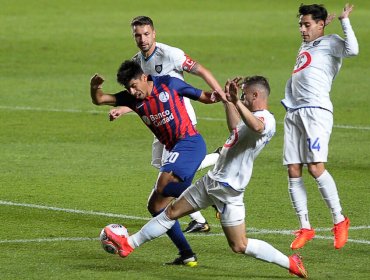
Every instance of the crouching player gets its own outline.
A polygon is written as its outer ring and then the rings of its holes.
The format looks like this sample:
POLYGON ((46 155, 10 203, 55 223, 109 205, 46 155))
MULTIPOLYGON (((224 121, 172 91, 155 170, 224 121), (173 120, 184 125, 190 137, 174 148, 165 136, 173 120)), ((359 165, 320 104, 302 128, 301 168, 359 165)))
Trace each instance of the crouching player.
POLYGON ((235 253, 244 254, 268 262, 273 263, 287 269, 290 273, 306 279, 307 273, 299 255, 295 254, 289 257, 285 255, 263 240, 247 238, 245 232, 245 208, 243 200, 245 189, 251 177, 254 160, 264 147, 271 139, 275 132, 275 118, 267 109, 270 87, 268 81, 263 76, 254 76, 243 79, 237 78, 227 82, 225 87, 226 97, 217 96, 223 101, 226 113, 226 119, 230 134, 221 151, 220 156, 213 169, 183 192, 181 196, 167 207, 161 214, 152 219, 138 232, 126 238, 115 234, 105 227, 106 236, 118 247, 120 257, 126 257, 134 250, 144 243, 162 235, 172 228, 178 218, 193 212, 215 205, 220 213, 220 221, 230 247, 235 253), (242 88, 242 93, 239 100, 238 93, 238 88, 242 88))

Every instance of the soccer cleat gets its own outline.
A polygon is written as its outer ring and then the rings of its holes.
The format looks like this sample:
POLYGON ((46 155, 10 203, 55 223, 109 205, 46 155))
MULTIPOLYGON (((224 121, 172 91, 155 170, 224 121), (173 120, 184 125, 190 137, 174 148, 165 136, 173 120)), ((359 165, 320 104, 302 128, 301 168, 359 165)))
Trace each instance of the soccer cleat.
POLYGON ((170 262, 164 264, 168 265, 183 265, 191 267, 193 267, 197 266, 197 258, 195 254, 191 255, 193 256, 187 257, 181 256, 177 258, 174 261, 170 262))
POLYGON ((207 221, 204 222, 206 223, 200 223, 195 220, 194 220, 190 222, 187 227, 183 232, 187 233, 202 232, 208 232, 210 231, 210 227, 207 221))
POLYGON ((314 229, 307 229, 303 228, 299 230, 294 232, 294 233, 296 236, 296 237, 293 241, 290 246, 290 248, 294 250, 302 248, 307 242, 314 238, 315 234, 315 233, 314 229))
POLYGON ((307 278, 308 276, 308 274, 304 267, 301 256, 300 256, 297 254, 293 254, 293 255, 289 257, 289 273, 297 276, 301 278, 307 278))
POLYGON ((350 224, 350 221, 348 217, 345 217, 345 220, 337 224, 335 224, 332 230, 332 231, 334 235, 334 245, 335 249, 339 249, 343 247, 346 243, 348 239, 348 232, 350 224))
POLYGON ((128 256, 134 249, 129 245, 126 237, 117 235, 110 230, 110 229, 106 227, 104 230, 107 237, 107 238, 117 246, 119 256, 123 258, 128 256))

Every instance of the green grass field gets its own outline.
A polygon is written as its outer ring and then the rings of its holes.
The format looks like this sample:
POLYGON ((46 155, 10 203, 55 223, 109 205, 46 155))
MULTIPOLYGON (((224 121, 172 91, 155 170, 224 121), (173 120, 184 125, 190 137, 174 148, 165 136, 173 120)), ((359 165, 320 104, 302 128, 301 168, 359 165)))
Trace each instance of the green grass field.
MULTIPOLYGON (((212 71, 222 85, 226 79, 239 75, 263 74, 269 78, 272 88, 270 107, 278 122, 276 136, 256 161, 253 177, 245 195, 247 210, 247 234, 251 237, 265 240, 286 254, 291 254, 289 246, 298 223, 288 197, 286 171, 282 164, 283 126, 284 111, 279 101, 283 98, 285 83, 291 72, 300 42, 296 14, 300 1, 233 1, 136 1, 116 0, 95 1, 0 0, 0 81, 2 92, 0 96, 0 279, 259 279, 295 279, 279 267, 232 253, 214 215, 213 208, 203 212, 213 228, 208 235, 187 235, 200 260, 197 268, 163 266, 162 263, 173 259, 177 252, 166 236, 144 245, 124 260, 103 252, 97 239, 101 229, 109 223, 122 223, 133 233, 149 219, 145 202, 158 174, 150 165, 152 135, 135 115, 129 115, 111 124, 107 118, 108 108, 92 106, 89 95, 89 79, 97 71, 106 77, 105 89, 115 92, 120 89, 115 80, 115 73, 121 61, 129 58, 137 51, 129 27, 130 20, 136 15, 148 15, 154 20, 157 30, 157 40, 180 47, 212 71)), ((311 279, 369 279, 370 220, 369 216, 370 146, 370 38, 368 19, 370 12, 370 1, 357 0, 351 21, 360 44, 360 56, 345 60, 332 89, 335 124, 331 140, 328 169, 336 180, 345 214, 351 218, 350 240, 340 251, 333 250, 330 214, 321 198, 313 180, 306 175, 311 224, 318 229, 317 238, 301 251, 311 279)), ((228 135, 222 105, 206 105, 193 103, 198 115, 198 128, 206 140, 209 152, 221 145, 228 135)), ((331 12, 339 14, 345 1, 322 1, 331 12)), ((327 33, 343 33, 337 20, 327 27, 327 33)), ((200 88, 206 87, 199 78, 187 76, 187 81, 200 88)), ((180 221, 185 225, 189 219, 184 218, 180 221)))

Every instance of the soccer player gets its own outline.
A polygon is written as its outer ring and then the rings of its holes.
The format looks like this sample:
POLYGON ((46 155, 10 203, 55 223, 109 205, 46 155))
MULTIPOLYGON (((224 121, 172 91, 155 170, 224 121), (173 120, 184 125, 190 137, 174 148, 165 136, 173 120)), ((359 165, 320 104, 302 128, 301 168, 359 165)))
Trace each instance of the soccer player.
MULTIPOLYGON (((152 19, 146 16, 138 16, 133 19, 131 23, 132 32, 137 46, 140 50, 132 59, 140 64, 145 74, 155 76, 169 75, 184 80, 184 71, 188 73, 196 75, 200 77, 214 90, 222 92, 222 88, 209 70, 194 60, 186 54, 182 50, 162 43, 156 42, 156 32, 152 19)), ((192 232, 208 232, 210 227, 206 220, 199 211, 190 215, 192 220, 184 231, 189 233, 192 232)), ((167 151, 155 136, 152 146, 152 160, 151 164, 155 167, 159 169, 167 155, 167 151)), ((214 152, 205 157, 199 169, 205 168, 215 164, 220 153, 214 152)), ((196 115, 189 98, 185 97, 184 100, 187 111, 194 126, 197 124, 196 115)), ((130 111, 126 108, 115 108, 110 111, 110 119, 113 120, 130 111)))
POLYGON ((270 87, 267 79, 261 76, 246 77, 240 85, 241 78, 236 78, 226 83, 226 91, 227 98, 219 97, 224 103, 227 124, 230 134, 222 148, 220 156, 213 169, 191 186, 174 202, 169 205, 164 212, 152 219, 136 233, 126 238, 116 235, 106 227, 105 231, 107 238, 119 248, 118 252, 121 257, 126 257, 135 249, 144 243, 162 235, 171 228, 177 219, 189 213, 214 205, 220 213, 220 222, 227 239, 229 245, 233 252, 250 256, 264 261, 273 263, 287 269, 292 273, 300 277, 306 277, 307 273, 299 256, 295 254, 289 257, 285 255, 266 242, 256 239, 247 238, 245 232, 245 208, 243 199, 245 189, 251 178, 254 160, 274 135, 276 126, 274 116, 267 110, 270 87), (239 100, 238 93, 238 87, 242 87, 242 93, 239 100))
MULTIPOLYGON (((90 80, 90 92, 93 103, 97 105, 106 105, 127 107, 136 112, 142 120, 169 152, 162 166, 154 188, 149 198, 148 206, 153 216, 157 215, 167 206, 170 201, 179 196, 186 188, 190 186, 193 178, 206 153, 206 147, 205 142, 192 123, 185 107, 183 97, 185 96, 204 103, 212 103, 216 101, 211 92, 205 92, 189 85, 182 80, 168 75, 155 77, 156 76, 145 75, 140 65, 136 61, 128 60, 121 64, 117 74, 117 81, 127 89, 115 94, 103 93, 102 86, 104 78, 96 73, 90 80)), ((179 250, 179 257, 169 264, 194 266, 198 263, 196 257, 185 237, 177 221, 167 233, 179 250)))
POLYGON ((296 237, 290 246, 293 250, 301 248, 316 235, 311 225, 308 217, 307 196, 302 176, 302 167, 306 164, 310 175, 315 179, 322 197, 332 214, 334 239, 334 248, 339 249, 347 243, 350 220, 342 214, 342 209, 336 185, 332 177, 325 167, 328 154, 328 145, 333 124, 333 106, 329 96, 333 80, 340 70, 343 58, 357 55, 359 51, 358 43, 350 23, 349 16, 353 9, 353 5, 346 4, 339 18, 344 34, 344 39, 335 34, 324 35, 325 27, 336 15, 329 15, 323 5, 303 5, 299 6, 299 30, 303 40, 297 58, 292 75, 286 84, 285 97, 282 102, 287 111, 284 122, 284 141, 283 164, 287 165, 288 175, 288 188, 291 201, 300 222, 300 230, 295 232, 296 237))

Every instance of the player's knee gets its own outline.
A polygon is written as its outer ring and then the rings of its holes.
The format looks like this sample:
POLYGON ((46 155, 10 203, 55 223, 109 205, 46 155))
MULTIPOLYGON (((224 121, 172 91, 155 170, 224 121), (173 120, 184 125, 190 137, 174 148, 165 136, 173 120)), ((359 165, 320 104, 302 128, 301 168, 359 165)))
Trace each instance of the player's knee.
POLYGON ((311 176, 315 178, 317 178, 325 171, 325 167, 323 163, 316 163, 312 164, 309 164, 308 167, 308 171, 311 176))
POLYGON ((174 207, 172 203, 169 205, 168 206, 165 211, 168 218, 172 219, 172 220, 177 218, 177 211, 175 207, 174 207))
POLYGON ((228 240, 229 246, 233 252, 239 254, 243 254, 245 252, 246 248, 246 242, 248 241, 238 240, 228 240))
POLYGON ((237 244, 235 243, 231 244, 229 244, 230 247, 233 252, 239 254, 244 254, 246 247, 244 244, 240 243, 237 244))
POLYGON ((297 178, 302 176, 302 169, 301 165, 297 164, 291 164, 289 165, 288 166, 288 173, 290 178, 297 178))

